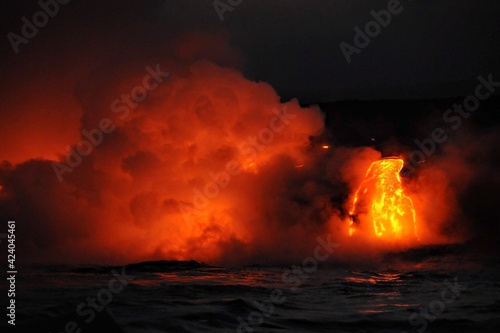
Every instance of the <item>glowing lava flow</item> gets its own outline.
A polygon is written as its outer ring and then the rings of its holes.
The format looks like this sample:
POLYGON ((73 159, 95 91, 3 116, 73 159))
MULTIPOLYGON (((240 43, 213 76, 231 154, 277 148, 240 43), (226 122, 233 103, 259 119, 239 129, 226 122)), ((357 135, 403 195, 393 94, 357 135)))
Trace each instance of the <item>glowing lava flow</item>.
POLYGON ((373 162, 367 171, 365 179, 355 193, 352 210, 350 212, 351 222, 349 233, 352 236, 358 229, 366 231, 372 229, 374 235, 380 238, 389 240, 394 239, 398 240, 405 239, 416 239, 416 223, 415 212, 411 198, 404 194, 399 173, 403 167, 404 161, 398 158, 387 158, 373 162), (373 228, 363 224, 371 220, 373 228))

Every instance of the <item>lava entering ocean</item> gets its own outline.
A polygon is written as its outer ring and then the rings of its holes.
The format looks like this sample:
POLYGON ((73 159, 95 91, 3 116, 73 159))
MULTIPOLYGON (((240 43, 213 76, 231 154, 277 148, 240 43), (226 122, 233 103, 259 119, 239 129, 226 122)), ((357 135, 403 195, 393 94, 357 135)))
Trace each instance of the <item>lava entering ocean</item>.
POLYGON ((376 236, 377 238, 387 240, 409 240, 417 238, 416 221, 416 215, 412 200, 409 196, 405 195, 399 173, 403 169, 404 161, 399 158, 391 157, 378 160, 372 163, 367 171, 365 179, 361 184, 355 194, 350 214, 351 222, 349 229, 349 234, 353 235, 359 230, 376 236), (360 215, 366 215, 366 220, 360 221, 360 215), (362 223, 370 221, 372 223, 362 223))
POLYGON ((60 79, 65 84, 51 88, 56 92, 39 97, 29 90, 19 91, 19 102, 6 104, 13 110, 33 110, 28 124, 37 123, 33 131, 19 139, 12 132, 26 133, 26 124, 0 131, 3 136, 28 147, 38 147, 38 141, 43 142, 43 149, 4 149, 0 166, 0 215, 5 220, 23 221, 19 228, 20 256, 30 262, 123 263, 151 260, 195 260, 222 265, 290 263, 301 259, 317 246, 316 237, 330 237, 343 246, 332 255, 332 260, 348 260, 376 255, 380 245, 392 251, 400 245, 419 245, 454 242, 467 234, 459 200, 473 174, 462 158, 463 151, 447 148, 443 156, 436 154, 432 162, 422 165, 407 184, 402 184, 398 173, 404 163, 399 158, 383 159, 372 164, 364 181, 365 172, 373 161, 380 159, 380 152, 370 147, 345 147, 334 139, 337 134, 326 125, 326 117, 336 117, 316 105, 302 106, 297 99, 285 100, 268 83, 251 81, 236 69, 239 57, 223 36, 208 37, 204 34, 190 33, 169 43, 171 48, 162 55, 144 59, 105 62, 101 65, 90 64, 76 73, 60 79), (124 101, 143 88, 147 65, 171 74, 130 105, 124 101), (352 208, 351 238, 348 234, 347 206, 353 203, 347 194, 356 192, 356 201, 352 208), (69 169, 74 152, 90 146, 81 162, 69 169), (96 129, 111 121, 115 129, 97 140, 96 129), (53 168, 56 162, 68 167, 61 180, 53 168), (367 251, 366 245, 375 245, 374 251, 367 251), (45 110, 64 110, 53 115, 45 110), (72 117, 62 116, 68 108, 72 117), (112 103, 124 97, 121 104, 112 103))

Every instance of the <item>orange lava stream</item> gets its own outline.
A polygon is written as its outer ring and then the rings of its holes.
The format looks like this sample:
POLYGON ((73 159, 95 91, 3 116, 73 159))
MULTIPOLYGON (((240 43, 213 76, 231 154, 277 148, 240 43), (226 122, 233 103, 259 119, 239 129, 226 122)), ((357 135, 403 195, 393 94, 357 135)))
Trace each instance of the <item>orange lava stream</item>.
POLYGON ((416 216, 414 207, 411 198, 404 193, 399 173, 402 169, 404 164, 403 160, 398 158, 387 158, 373 162, 367 171, 365 179, 361 184, 355 194, 351 211, 350 210, 351 223, 349 229, 349 233, 351 236, 359 230, 373 234, 378 238, 388 240, 417 239, 416 224, 416 216), (366 226, 370 220, 372 227, 366 226))

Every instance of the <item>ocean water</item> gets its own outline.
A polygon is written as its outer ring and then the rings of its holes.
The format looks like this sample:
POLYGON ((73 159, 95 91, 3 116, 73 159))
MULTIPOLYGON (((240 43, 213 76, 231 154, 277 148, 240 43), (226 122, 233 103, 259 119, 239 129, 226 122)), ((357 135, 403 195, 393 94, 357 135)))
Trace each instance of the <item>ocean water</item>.
MULTIPOLYGON (((16 299, 17 307, 16 332, 78 332, 128 332, 132 333, 161 332, 377 332, 382 333, 421 332, 500 332, 500 270, 492 267, 463 265, 459 263, 448 265, 446 270, 440 269, 438 261, 417 269, 397 269, 385 267, 378 270, 357 270, 333 265, 295 269, 289 266, 264 267, 254 266, 231 268, 214 267, 193 262, 156 261, 119 267, 103 266, 40 266, 25 274, 18 274, 16 299), (97 300, 94 307, 89 305, 89 297, 97 300), (71 329, 65 331, 69 321, 71 329)), ((1 328, 8 327, 3 321, 1 328)))

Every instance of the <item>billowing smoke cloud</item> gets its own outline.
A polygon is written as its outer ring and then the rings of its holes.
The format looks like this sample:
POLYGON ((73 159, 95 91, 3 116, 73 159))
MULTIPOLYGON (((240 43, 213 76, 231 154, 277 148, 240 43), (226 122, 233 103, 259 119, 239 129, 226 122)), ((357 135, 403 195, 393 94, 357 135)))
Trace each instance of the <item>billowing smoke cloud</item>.
POLYGON ((313 161, 307 152, 311 149, 308 137, 318 135, 323 131, 323 115, 317 107, 301 108, 295 100, 282 104, 273 89, 267 84, 248 81, 235 70, 221 67, 209 61, 192 60, 207 44, 206 40, 189 36, 174 45, 176 59, 150 65, 146 63, 144 71, 115 75, 113 69, 92 73, 86 82, 80 83, 78 95, 83 111, 81 119, 81 140, 68 146, 68 152, 57 160, 31 160, 14 166, 7 164, 2 167, 3 215, 18 220, 21 247, 27 256, 42 256, 48 260, 72 260, 127 261, 155 257, 212 261, 231 256, 231 249, 254 244, 239 255, 255 256, 262 244, 262 256, 270 246, 279 248, 287 254, 286 246, 277 246, 276 242, 287 243, 294 237, 297 243, 307 229, 315 229, 307 215, 314 215, 318 225, 325 224, 328 216, 320 212, 327 203, 315 198, 319 185, 307 182, 306 173, 300 171, 311 167, 313 161))

